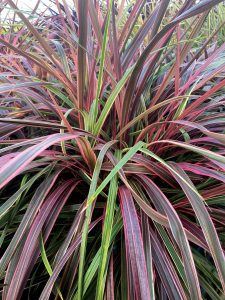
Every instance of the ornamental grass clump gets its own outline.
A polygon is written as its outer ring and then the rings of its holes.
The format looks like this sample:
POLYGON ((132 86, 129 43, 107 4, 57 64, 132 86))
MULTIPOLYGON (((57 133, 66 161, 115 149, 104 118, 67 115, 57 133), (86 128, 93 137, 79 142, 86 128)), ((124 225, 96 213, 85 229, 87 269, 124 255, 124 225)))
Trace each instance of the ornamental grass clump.
POLYGON ((38 10, 40 0, 31 13, 19 10, 13 0, 2 0, 0 10, 5 17, 1 19, 0 46, 0 188, 0 238, 1 252, 0 267, 2 300, 31 299, 65 299, 69 300, 94 299, 143 299, 222 299, 225 291, 225 115, 224 107, 225 101, 225 7, 221 0, 104 1, 78 0, 71 4, 54 0, 55 6, 38 10))

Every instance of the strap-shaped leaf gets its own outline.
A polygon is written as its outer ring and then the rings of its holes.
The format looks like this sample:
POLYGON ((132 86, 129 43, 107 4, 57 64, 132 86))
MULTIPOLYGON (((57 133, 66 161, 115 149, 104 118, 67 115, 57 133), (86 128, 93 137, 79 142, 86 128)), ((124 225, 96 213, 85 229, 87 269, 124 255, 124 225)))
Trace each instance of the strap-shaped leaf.
POLYGON ((132 275, 134 280, 136 297, 138 299, 150 299, 150 292, 148 282, 148 276, 144 251, 143 242, 141 234, 140 225, 138 220, 138 216, 135 208, 132 196, 129 190, 124 186, 119 187, 119 193, 124 225, 125 241, 127 249, 127 259, 131 262, 132 275))

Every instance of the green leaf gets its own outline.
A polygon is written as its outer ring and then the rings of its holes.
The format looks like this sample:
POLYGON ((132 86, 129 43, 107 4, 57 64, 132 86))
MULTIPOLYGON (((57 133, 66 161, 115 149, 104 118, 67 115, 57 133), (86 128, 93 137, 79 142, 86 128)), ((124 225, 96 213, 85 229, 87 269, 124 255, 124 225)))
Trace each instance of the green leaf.
POLYGON ((108 196, 106 209, 103 229, 101 246, 100 251, 100 259, 98 277, 97 281, 96 296, 96 300, 100 300, 103 299, 103 296, 105 288, 105 275, 107 271, 107 262, 109 259, 108 254, 109 256, 109 249, 112 232, 114 216, 115 205, 117 197, 118 184, 118 180, 116 174, 112 179, 110 183, 109 192, 108 196))
MULTIPOLYGON (((40 243, 41 257, 47 271, 50 276, 54 273, 53 272, 50 264, 47 257, 44 245, 44 243, 42 235, 41 235, 40 239, 40 243)), ((59 296, 61 300, 63 300, 63 297, 61 292, 58 286, 56 284, 56 289, 59 296)))
POLYGON ((108 175, 102 182, 99 186, 93 193, 89 195, 87 203, 88 208, 91 204, 102 191, 112 179, 120 170, 134 155, 136 153, 145 145, 145 143, 140 141, 141 142, 139 142, 131 148, 129 150, 120 160, 116 166, 112 169, 108 175))
POLYGON ((105 61, 106 53, 106 48, 109 34, 108 33, 112 8, 112 4, 113 2, 114 1, 110 0, 109 3, 107 14, 106 22, 104 32, 102 45, 102 49, 101 54, 99 71, 98 78, 97 88, 95 100, 93 103, 94 103, 93 114, 93 119, 92 130, 94 130, 94 126, 96 122, 96 120, 98 113, 98 107, 100 94, 102 86, 103 78, 104 65, 105 61))
MULTIPOLYGON (((86 251, 87 241, 88 231, 89 225, 91 221, 92 211, 92 205, 89 205, 86 210, 85 220, 84 222, 82 234, 82 238, 80 250, 80 260, 78 278, 78 297, 77 299, 81 300, 83 296, 83 282, 84 278, 83 277, 86 251)), ((93 194, 96 189, 98 182, 102 164, 106 153, 108 150, 116 141, 111 141, 104 145, 101 150, 97 159, 95 166, 89 191, 88 196, 88 198, 93 194)))
POLYGON ((98 119, 95 127, 93 133, 95 135, 99 135, 99 134, 110 111, 118 95, 126 83, 134 68, 134 65, 127 70, 121 79, 117 84, 115 88, 111 93, 107 100, 101 113, 98 119))
POLYGON ((0 219, 3 217, 14 204, 17 201, 24 191, 28 191, 36 180, 46 173, 52 168, 48 166, 47 167, 43 169, 35 175, 27 182, 22 186, 21 186, 19 190, 14 194, 6 201, 0 206, 0 219))

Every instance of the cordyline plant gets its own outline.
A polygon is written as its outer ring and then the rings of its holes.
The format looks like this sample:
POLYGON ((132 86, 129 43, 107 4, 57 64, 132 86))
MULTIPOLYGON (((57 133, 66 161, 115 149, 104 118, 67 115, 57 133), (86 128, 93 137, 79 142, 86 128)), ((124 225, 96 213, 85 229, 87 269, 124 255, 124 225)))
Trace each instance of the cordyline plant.
POLYGON ((12 0, 1 0, 1 11, 11 12, 1 20, 0 53, 0 145, 0 198, 0 239, 1 251, 0 270, 2 300, 29 299, 75 299, 138 299, 223 299, 225 288, 225 173, 225 111, 225 78, 224 7, 220 0, 182 1, 111 1, 77 0, 71 8, 66 1, 54 1, 56 9, 45 8, 47 12, 38 13, 39 0, 31 15, 20 11, 12 0))

